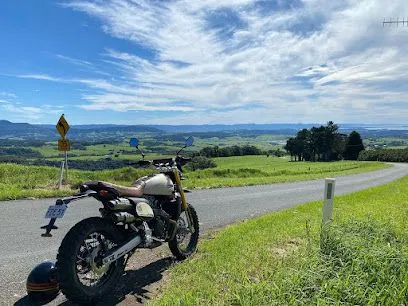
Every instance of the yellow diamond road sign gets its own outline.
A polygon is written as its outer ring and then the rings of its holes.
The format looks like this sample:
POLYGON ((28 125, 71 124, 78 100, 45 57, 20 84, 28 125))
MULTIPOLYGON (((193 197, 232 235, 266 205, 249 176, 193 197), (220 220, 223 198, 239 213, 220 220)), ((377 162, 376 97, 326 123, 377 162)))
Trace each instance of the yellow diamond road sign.
POLYGON ((63 139, 67 133, 69 129, 69 125, 67 121, 65 120, 64 115, 62 115, 59 120, 56 126, 56 128, 63 139))
POLYGON ((70 143, 68 139, 59 139, 58 142, 58 150, 61 151, 70 151, 70 143))

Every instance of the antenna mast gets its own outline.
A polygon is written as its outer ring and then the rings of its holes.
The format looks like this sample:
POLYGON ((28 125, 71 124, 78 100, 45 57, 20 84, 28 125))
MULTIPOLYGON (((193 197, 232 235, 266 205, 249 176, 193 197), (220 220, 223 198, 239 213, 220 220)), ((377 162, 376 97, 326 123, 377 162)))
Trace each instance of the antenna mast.
POLYGON ((393 19, 394 18, 389 18, 389 20, 386 20, 384 17, 383 26, 384 28, 387 24, 390 27, 394 25, 398 26, 397 27, 401 24, 404 28, 404 26, 408 26, 408 17, 406 20, 404 17, 401 21, 399 18, 393 19))

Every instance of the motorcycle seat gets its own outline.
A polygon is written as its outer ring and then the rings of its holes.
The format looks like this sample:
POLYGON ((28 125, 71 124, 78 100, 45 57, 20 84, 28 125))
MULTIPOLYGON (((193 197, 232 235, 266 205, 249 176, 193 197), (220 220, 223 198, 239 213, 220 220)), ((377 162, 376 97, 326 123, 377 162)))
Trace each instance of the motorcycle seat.
POLYGON ((117 192, 120 197, 139 197, 143 195, 143 194, 145 183, 141 181, 136 184, 132 186, 124 186, 111 183, 102 181, 97 181, 99 182, 89 182, 84 184, 86 187, 87 185, 89 189, 97 191, 107 188, 108 189, 113 189, 117 192))
POLYGON ((143 195, 144 187, 145 184, 143 183, 137 185, 131 186, 124 186, 111 183, 107 182, 100 182, 104 185, 111 188, 115 189, 119 194, 119 196, 126 197, 139 197, 143 195))

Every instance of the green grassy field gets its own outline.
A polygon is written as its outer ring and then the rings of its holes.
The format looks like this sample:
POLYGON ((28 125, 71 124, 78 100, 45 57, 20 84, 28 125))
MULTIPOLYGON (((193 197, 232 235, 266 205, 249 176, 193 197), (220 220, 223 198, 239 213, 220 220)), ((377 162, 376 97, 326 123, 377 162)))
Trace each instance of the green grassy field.
POLYGON ((186 173, 188 180, 184 183, 189 187, 213 187, 250 185, 287 182, 322 178, 326 176, 334 176, 366 172, 380 169, 388 166, 382 163, 374 162, 343 161, 337 162, 289 162, 287 158, 277 158, 262 156, 241 156, 237 157, 214 158, 217 164, 217 168, 209 169, 186 173))
MULTIPOLYGON (((93 157, 96 159, 102 158, 107 155, 113 155, 117 153, 122 150, 131 155, 139 156, 135 149, 130 148, 128 143, 114 144, 101 144, 86 146, 86 150, 81 150, 75 149, 75 143, 72 143, 72 150, 68 154, 77 158, 85 159, 88 157, 93 157)), ((48 143, 41 147, 31 147, 31 149, 40 152, 43 157, 49 159, 60 158, 64 154, 58 151, 56 143, 48 143)))
MULTIPOLYGON (((240 146, 247 145, 254 145, 265 151, 273 149, 282 148, 289 136, 287 135, 264 134, 262 135, 244 135, 240 136, 236 135, 215 137, 195 137, 194 147, 186 150, 188 152, 198 151, 203 148, 209 146, 231 146, 236 145, 240 146)), ((115 159, 115 154, 121 151, 126 151, 126 157, 134 155, 140 157, 135 148, 131 148, 128 143, 130 136, 122 142, 117 144, 110 143, 90 145, 86 146, 86 150, 79 150, 76 141, 71 141, 71 148, 70 155, 78 159, 86 159, 90 158, 94 159, 103 158, 108 155, 115 159)), ((140 148, 146 152, 148 158, 154 158, 161 152, 167 154, 171 154, 176 152, 182 147, 182 141, 162 140, 168 137, 170 138, 175 135, 169 134, 159 135, 148 133, 139 133, 138 136, 141 142, 140 148), (150 153, 153 148, 155 154, 150 153)), ((26 147, 39 152, 44 158, 51 159, 59 158, 61 154, 57 149, 57 141, 52 142, 46 142, 42 147, 26 147)))
MULTIPOLYGON (((286 159, 261 156, 243 156, 241 157, 216 158, 218 168, 188 172, 184 175, 189 179, 183 182, 186 188, 203 188, 229 186, 236 186, 285 182, 312 179, 370 171, 379 169, 388 166, 382 163, 374 162, 348 162, 318 163, 290 162, 286 159)), ((113 170, 93 171, 69 170, 68 187, 60 190, 56 189, 59 176, 59 169, 54 167, 27 166, 8 164, 0 164, 0 200, 6 200, 30 197, 52 197, 72 194, 80 183, 91 180, 104 180, 129 185, 139 177, 148 173, 153 173, 154 169, 148 170, 125 168, 113 170)))
POLYGON ((334 222, 321 233, 321 202, 315 202, 278 212, 230 226, 220 232, 212 234, 200 243, 198 252, 189 260, 171 267, 168 281, 158 298, 152 301, 152 305, 406 305, 408 298, 408 235, 406 229, 408 222, 408 176, 395 182, 360 192, 334 198, 334 222))
POLYGON ((26 166, 11 164, 0 164, 0 200, 8 200, 26 198, 52 197, 57 196, 71 195, 78 188, 79 184, 88 181, 99 180, 116 182, 120 184, 130 184, 134 179, 153 172, 153 170, 145 170, 130 168, 124 168, 115 170, 95 171, 91 171, 69 170, 69 186, 59 190, 56 188, 59 176, 59 169, 54 167, 32 166, 26 166))

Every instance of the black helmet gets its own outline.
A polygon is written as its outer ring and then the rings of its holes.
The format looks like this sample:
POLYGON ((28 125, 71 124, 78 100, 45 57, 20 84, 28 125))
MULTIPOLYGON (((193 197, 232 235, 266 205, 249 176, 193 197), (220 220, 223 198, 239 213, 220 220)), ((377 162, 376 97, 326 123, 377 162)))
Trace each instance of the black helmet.
POLYGON ((42 303, 47 303, 51 301, 57 297, 59 293, 59 285, 56 279, 55 266, 53 262, 47 261, 41 263, 34 268, 29 275, 27 279, 26 285, 27 293, 30 299, 36 302, 42 303))

